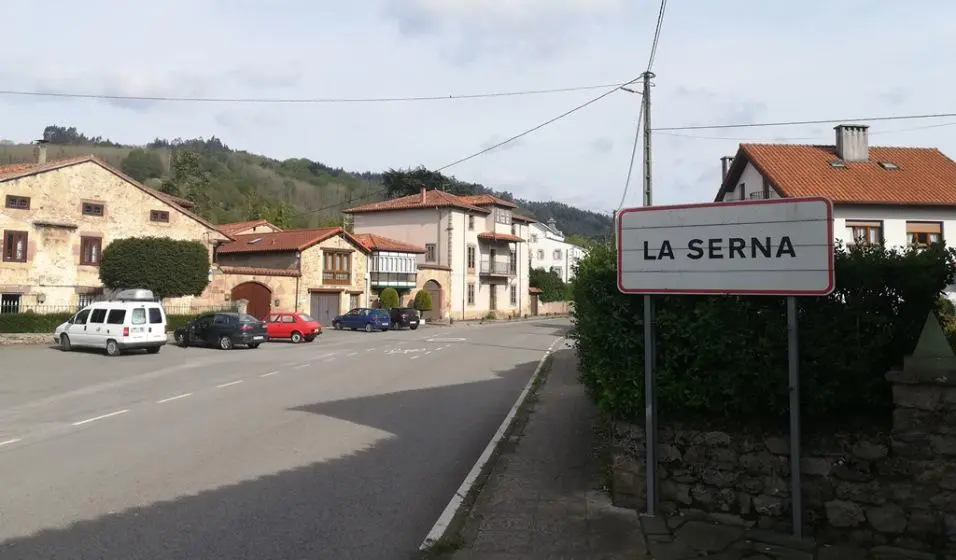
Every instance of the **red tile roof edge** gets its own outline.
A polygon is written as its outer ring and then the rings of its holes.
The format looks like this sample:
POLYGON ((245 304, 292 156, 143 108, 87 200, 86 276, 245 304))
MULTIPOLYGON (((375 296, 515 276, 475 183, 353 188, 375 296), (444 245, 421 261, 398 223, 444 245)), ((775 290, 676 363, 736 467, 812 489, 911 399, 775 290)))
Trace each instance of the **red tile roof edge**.
POLYGON ((258 267, 234 266, 219 266, 220 270, 225 274, 237 274, 256 275, 277 276, 294 277, 301 276, 300 272, 296 270, 273 269, 258 267))
POLYGON ((302 251, 336 236, 340 235, 357 249, 364 254, 369 254, 370 250, 359 240, 341 227, 326 228, 298 229, 272 232, 235 235, 233 242, 221 245, 217 252, 223 254, 248 253, 258 253, 292 251, 302 251), (295 245, 267 246, 251 246, 240 242, 247 242, 257 238, 294 238, 305 235, 302 241, 295 245), (311 237, 306 236, 310 233, 314 233, 311 237))
POLYGON ((407 243, 377 234, 365 233, 352 234, 367 248, 371 251, 398 252, 422 254, 426 253, 426 248, 407 243), (383 245, 390 244, 391 248, 379 247, 379 241, 384 241, 383 245))
POLYGON ((342 212, 348 214, 396 211, 402 211, 433 208, 452 207, 486 214, 490 214, 490 210, 467 203, 458 196, 438 189, 426 190, 426 197, 431 196, 439 197, 439 200, 421 202, 421 192, 393 199, 370 203, 343 210, 342 212), (402 201, 408 206, 394 206, 398 201, 402 201))
POLYGON ((449 265, 442 265, 430 263, 426 263, 424 264, 418 264, 417 267, 419 269, 438 270, 445 271, 451 271, 452 269, 449 265))
POLYGON ((480 239, 484 239, 498 241, 505 241, 518 243, 526 241, 518 236, 510 234, 495 233, 489 232, 483 232, 476 235, 480 239))

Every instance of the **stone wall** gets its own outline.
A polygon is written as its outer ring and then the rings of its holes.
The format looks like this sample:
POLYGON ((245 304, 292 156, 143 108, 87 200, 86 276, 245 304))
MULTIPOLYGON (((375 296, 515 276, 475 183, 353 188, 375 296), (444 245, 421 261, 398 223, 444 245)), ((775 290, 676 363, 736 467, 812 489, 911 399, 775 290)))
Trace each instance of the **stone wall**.
MULTIPOLYGON (((854 543, 863 547, 896 550, 900 555, 922 558, 911 551, 932 552, 956 558, 956 361, 934 317, 930 319, 913 356, 906 358, 903 369, 885 375, 892 386, 895 406, 892 431, 888 434, 870 433, 837 433, 803 438, 801 465, 804 526, 818 543, 854 543)), ((665 515, 705 518, 719 523, 785 532, 791 531, 790 448, 788 434, 753 431, 719 431, 710 426, 660 422, 658 455, 660 511, 665 515)), ((613 428, 613 492, 616 505, 645 511, 645 435, 643 427, 619 422, 613 428)))

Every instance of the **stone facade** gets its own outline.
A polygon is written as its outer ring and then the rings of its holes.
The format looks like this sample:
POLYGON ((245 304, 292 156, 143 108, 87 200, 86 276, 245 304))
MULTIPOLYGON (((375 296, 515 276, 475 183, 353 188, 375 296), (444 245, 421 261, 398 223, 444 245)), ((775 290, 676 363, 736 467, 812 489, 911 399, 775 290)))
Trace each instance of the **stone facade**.
MULTIPOLYGON (((806 439, 802 444, 801 473, 805 530, 819 543, 853 543, 878 556, 932 558, 934 553, 956 558, 956 361, 935 318, 930 316, 917 348, 901 370, 886 374, 892 384, 895 405, 892 433, 841 433, 806 439)), ((752 431, 716 431, 712 427, 661 423, 658 448, 660 509, 665 515, 702 518, 728 525, 785 532, 791 531, 790 445, 787 434, 752 431)), ((616 422, 613 431, 613 489, 616 505, 645 509, 645 432, 640 426, 616 422)))
MULTIPOLYGON (((452 307, 451 294, 451 281, 452 273, 450 268, 437 266, 419 264, 416 279, 416 287, 406 295, 403 304, 412 307, 418 291, 422 290, 427 282, 434 281, 441 287, 442 296, 441 301, 440 317, 447 318, 450 316, 452 307)), ((433 305, 437 305, 438 302, 433 301, 433 305)))
POLYGON ((200 241, 209 249, 211 259, 214 242, 228 239, 213 227, 148 189, 138 185, 96 160, 89 159, 41 172, 0 182, 0 203, 4 203, 7 196, 29 197, 29 209, 3 209, 0 213, 0 231, 18 231, 27 233, 26 262, 0 262, 0 294, 20 294, 22 311, 37 305, 40 310, 72 309, 79 305, 81 295, 95 293, 102 288, 98 266, 80 264, 82 238, 93 238, 101 240, 97 256, 112 240, 130 237, 153 236, 200 241), (83 211, 84 203, 103 205, 101 214, 91 216, 83 211), (161 211, 168 221, 153 221, 152 211, 161 211))
POLYGON ((366 249, 351 243, 341 235, 337 235, 303 251, 300 260, 301 280, 299 286, 299 311, 309 311, 310 293, 314 291, 327 291, 331 290, 340 292, 340 310, 345 311, 351 308, 354 301, 352 296, 358 296, 358 306, 367 306, 369 297, 368 280, 368 253, 366 249), (351 283, 347 285, 328 284, 323 279, 323 250, 351 251, 351 283))

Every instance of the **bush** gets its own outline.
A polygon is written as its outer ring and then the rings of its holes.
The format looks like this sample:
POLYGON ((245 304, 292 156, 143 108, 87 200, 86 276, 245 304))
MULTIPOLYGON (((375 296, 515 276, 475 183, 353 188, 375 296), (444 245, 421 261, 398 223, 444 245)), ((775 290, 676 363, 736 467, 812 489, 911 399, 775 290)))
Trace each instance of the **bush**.
POLYGON ((432 310, 432 301, 429 293, 425 290, 421 290, 416 293, 414 300, 414 308, 420 312, 432 310))
MULTIPOLYGON (((890 388, 883 375, 913 349, 927 315, 938 303, 939 294, 954 278, 954 252, 938 246, 919 252, 870 248, 835 251, 836 289, 830 297, 798 298, 802 408, 809 429, 837 420, 845 427, 847 420, 886 424, 892 404, 890 388)), ((670 419, 785 424, 788 412, 786 303, 784 297, 655 296, 658 347, 656 376, 660 414, 670 419)), ((574 328, 571 335, 576 341, 584 385, 602 410, 619 419, 641 422, 644 415, 642 297, 622 294, 616 288, 616 255, 613 246, 597 246, 580 262, 573 288, 574 328)))
POLYGON ((112 289, 141 288, 151 290, 160 298, 200 295, 207 286, 210 265, 208 251, 200 242, 175 240, 169 238, 151 237, 117 239, 104 248, 100 264, 100 277, 105 286, 112 289))
POLYGON ((22 313, 8 313, 0 314, 0 333, 51 333, 61 324, 74 315, 70 312, 50 313, 45 314, 29 312, 22 313))
POLYGON ((400 301, 398 293, 394 288, 389 287, 382 290, 379 297, 382 307, 388 309, 398 307, 400 301))
POLYGON ((562 281, 556 272, 551 271, 547 271, 543 268, 537 268, 530 271, 529 286, 543 290, 539 297, 541 302, 568 301, 571 297, 570 287, 562 281))

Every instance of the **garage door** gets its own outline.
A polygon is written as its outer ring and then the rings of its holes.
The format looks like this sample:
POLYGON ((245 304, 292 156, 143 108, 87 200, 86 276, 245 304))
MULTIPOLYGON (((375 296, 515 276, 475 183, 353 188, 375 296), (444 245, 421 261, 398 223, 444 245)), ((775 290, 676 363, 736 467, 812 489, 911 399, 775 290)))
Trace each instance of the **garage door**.
POLYGON ((310 308, 312 317, 318 321, 324 326, 330 326, 334 317, 340 314, 340 294, 336 293, 312 293, 311 296, 310 308))
POLYGON ((247 313, 255 317, 260 320, 264 320, 269 316, 271 308, 271 290, 262 284, 255 282, 247 282, 237 285, 231 292, 231 298, 234 302, 240 299, 244 299, 248 301, 247 308, 247 313))

